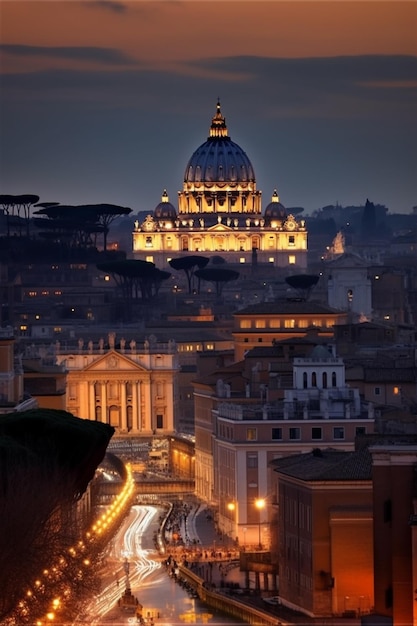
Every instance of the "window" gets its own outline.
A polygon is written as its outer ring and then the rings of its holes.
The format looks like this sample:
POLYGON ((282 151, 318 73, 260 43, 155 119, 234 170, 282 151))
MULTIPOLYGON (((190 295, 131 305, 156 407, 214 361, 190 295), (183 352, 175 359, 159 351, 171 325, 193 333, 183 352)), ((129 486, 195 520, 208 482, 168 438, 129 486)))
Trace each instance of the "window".
POLYGON ((311 383, 312 387, 317 387, 317 375, 315 371, 313 371, 311 377, 311 383))
POLYGON ((255 428, 247 428, 246 433, 246 440, 249 441, 256 441, 257 439, 257 429, 255 428))
POLYGON ((394 386, 393 390, 393 394, 395 395, 399 395, 400 393, 400 388, 398 386, 394 386))
POLYGON ((271 319, 269 324, 270 328, 280 328, 280 320, 278 319, 271 319))
POLYGON ((345 438, 345 434, 344 427, 334 427, 333 430, 333 439, 338 440, 342 440, 345 438))
POLYGON ((296 258, 295 255, 289 255, 288 260, 289 265, 293 265, 294 264, 295 266, 296 262, 296 258))
POLYGON ((269 257, 268 262, 273 264, 274 262, 274 257, 269 257))
POLYGON ((374 390, 374 395, 377 396, 381 395, 381 391, 380 387, 375 387, 374 390))
POLYGON ((326 389, 327 387, 327 372, 323 372, 322 377, 322 385, 323 389, 326 389))
POLYGON ((302 319, 298 321, 298 327, 301 328, 307 328, 308 326, 308 320, 304 319, 302 319))
POLYGON ((308 386, 307 372, 303 372, 303 387, 305 390, 308 386))
POLYGON ((266 327, 266 323, 265 320, 256 320, 255 323, 255 327, 258 328, 264 328, 266 327))
POLYGON ((289 235, 288 240, 288 244, 290 247, 294 247, 295 245, 295 236, 293 235, 289 235))
POLYGON ((332 387, 336 387, 337 386, 336 373, 337 372, 332 372, 332 387))
POLYGON ((243 319, 240 322, 240 328, 251 328, 251 320, 247 320, 243 319))
POLYGON ((272 440, 282 440, 282 428, 272 428, 272 440))
POLYGON ((147 255, 145 260, 148 262, 154 263, 153 262, 153 256, 149 256, 151 255, 148 256, 147 255))
POLYGON ((241 257, 240 256, 239 261, 240 264, 244 264, 246 261, 247 260, 243 257, 241 257))
POLYGON ((295 319, 285 319, 284 323, 284 327, 287 328, 295 328, 295 319))
POLYGON ((358 436, 366 434, 366 427, 362 427, 364 426, 360 427, 356 427, 355 432, 355 436, 358 436))
POLYGON ((322 438, 322 428, 320 427, 312 427, 312 435, 311 433, 312 440, 321 440, 322 438))
POLYGON ((145 245, 146 248, 153 247, 152 238, 151 236, 147 236, 146 238, 145 245))
POLYGON ((156 428, 159 429, 163 429, 164 425, 163 424, 163 415, 161 414, 157 414, 156 419, 156 428))
POLYGON ((289 429, 289 439, 292 440, 298 440, 301 438, 300 433, 300 428, 296 427, 293 427, 289 429))

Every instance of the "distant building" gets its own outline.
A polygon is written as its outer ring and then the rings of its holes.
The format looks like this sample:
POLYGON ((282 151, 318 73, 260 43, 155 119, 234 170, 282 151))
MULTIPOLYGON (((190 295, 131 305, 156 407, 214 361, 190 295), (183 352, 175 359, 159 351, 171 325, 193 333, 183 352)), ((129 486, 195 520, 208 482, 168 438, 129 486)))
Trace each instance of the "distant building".
POLYGON ((86 419, 108 423, 116 429, 116 434, 126 434, 146 436, 171 434, 175 431, 178 407, 177 373, 179 369, 175 341, 159 345, 152 336, 142 345, 137 345, 135 340, 116 339, 115 333, 109 333, 108 338, 99 340, 98 342, 79 340, 78 346, 66 347, 56 346, 56 364, 64 364, 67 370, 67 398, 66 409, 73 414, 86 419))
POLYGON ((295 299, 289 300, 282 299, 271 302, 264 302, 248 306, 235 312, 234 317, 235 323, 233 331, 233 336, 235 343, 235 357, 237 361, 242 359, 247 351, 255 347, 272 345, 276 341, 296 337, 303 337, 309 329, 314 331, 319 338, 333 338, 334 326, 347 321, 347 315, 346 311, 337 310, 320 303, 295 299))
POLYGON ((167 268, 170 259, 185 255, 220 256, 230 264, 263 264, 271 267, 301 272, 307 268, 307 232, 304 220, 298 220, 280 202, 275 190, 271 200, 262 213, 261 200, 262 192, 257 189, 254 169, 246 153, 229 137, 225 119, 217 102, 216 113, 212 119, 208 139, 195 150, 185 168, 183 188, 178 194, 178 211, 170 201, 165 190, 161 201, 143 222, 136 221, 133 233, 133 257, 153 262, 161 269, 167 268))
POLYGON ((16 341, 12 327, 8 326, 6 327, 0 327, 0 414, 19 412, 37 408, 38 405, 37 400, 24 391, 24 381, 22 361, 20 356, 15 356, 14 350, 16 341))
POLYGON ((372 315, 372 299, 371 282, 368 269, 370 265, 358 256, 350 253, 344 253, 332 260, 325 262, 324 266, 327 280, 328 303, 331 308, 347 311, 351 314, 355 314, 356 317, 370 320, 372 315))

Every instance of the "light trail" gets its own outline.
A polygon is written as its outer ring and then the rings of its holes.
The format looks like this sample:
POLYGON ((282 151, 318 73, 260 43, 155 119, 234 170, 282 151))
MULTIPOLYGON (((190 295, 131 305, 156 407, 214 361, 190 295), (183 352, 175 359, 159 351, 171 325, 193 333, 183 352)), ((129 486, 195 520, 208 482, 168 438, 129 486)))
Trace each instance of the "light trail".
POLYGON ((108 559, 114 567, 106 566, 113 571, 115 565, 120 571, 120 566, 129 563, 128 572, 123 574, 125 578, 119 586, 114 579, 106 582, 99 595, 91 602, 83 613, 73 622, 74 626, 87 623, 91 626, 95 626, 101 623, 102 618, 114 608, 125 588, 125 584, 129 582, 132 591, 139 587, 143 588, 147 586, 146 579, 157 570, 161 570, 160 578, 152 577, 152 586, 164 578, 160 562, 154 559, 155 550, 142 549, 142 539, 155 517, 160 511, 159 507, 145 505, 141 506, 136 505, 131 507, 128 517, 113 539, 108 554, 108 559))

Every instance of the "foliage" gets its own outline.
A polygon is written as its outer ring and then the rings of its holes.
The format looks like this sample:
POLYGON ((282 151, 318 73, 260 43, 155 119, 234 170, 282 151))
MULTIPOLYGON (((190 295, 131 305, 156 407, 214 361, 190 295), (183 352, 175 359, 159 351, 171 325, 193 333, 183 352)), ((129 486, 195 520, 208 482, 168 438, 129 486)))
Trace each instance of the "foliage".
POLYGON ((188 283, 188 292, 192 294, 193 284, 193 279, 196 270, 204 268, 208 264, 210 259, 207 257, 196 255, 188 255, 190 256, 178 257, 170 260, 169 263, 172 268, 176 270, 182 270, 186 275, 188 283))
POLYGON ((204 268, 196 271, 195 274, 198 278, 206 281, 214 283, 216 288, 216 294, 218 298, 221 296, 225 284, 231 281, 238 279, 239 275, 240 275, 238 271, 222 267, 212 267, 208 268, 204 268))
POLYGON ((286 277, 285 282, 294 289, 296 290, 299 297, 304 300, 308 300, 312 290, 319 281, 319 275, 300 274, 286 277))
POLYGON ((71 235, 72 245, 84 246, 96 244, 96 239, 91 236, 99 233, 103 234, 103 245, 105 252, 107 249, 107 238, 110 224, 119 217, 130 214, 132 210, 129 208, 111 204, 75 205, 63 205, 52 203, 42 203, 37 206, 43 207, 34 213, 38 215, 44 216, 48 219, 38 219, 36 223, 38 227, 50 229, 60 237, 66 232, 71 235))
POLYGON ((122 294, 126 306, 125 315, 126 320, 130 320, 133 303, 140 298, 144 301, 150 301, 158 292, 162 282, 170 277, 170 273, 157 268, 154 263, 141 260, 136 260, 129 259, 118 261, 110 261, 97 264, 97 269, 111 275, 122 294))
MULTIPOLYGON (((2 625, 8 617, 18 610, 19 600, 25 597, 28 589, 34 590, 34 583, 41 573, 59 560, 65 562, 63 577, 59 584, 65 586, 75 583, 80 594, 87 581, 75 580, 76 565, 68 556, 68 549, 74 540, 74 520, 72 516, 74 504, 82 495, 104 456, 108 444, 114 432, 113 428, 106 424, 80 419, 67 412, 48 409, 37 409, 31 411, 3 415, 0 424, 0 514, 2 529, 0 540, 0 618, 2 625)), ((34 597, 29 606, 35 613, 40 607, 36 604, 42 600, 34 597)), ((18 623, 22 625, 24 616, 19 615, 18 623)), ((47 600, 48 589, 41 590, 47 600)))

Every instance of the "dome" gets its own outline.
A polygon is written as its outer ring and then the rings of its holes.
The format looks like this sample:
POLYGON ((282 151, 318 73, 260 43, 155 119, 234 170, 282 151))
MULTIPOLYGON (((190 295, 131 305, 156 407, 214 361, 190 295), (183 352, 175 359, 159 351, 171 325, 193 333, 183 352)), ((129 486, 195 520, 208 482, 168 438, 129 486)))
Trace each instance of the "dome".
POLYGON ((285 208, 279 201, 279 197, 276 189, 275 189, 270 202, 265 209, 264 213, 264 217, 270 219, 277 219, 282 221, 287 218, 287 212, 285 208))
POLYGON ((161 202, 157 205, 154 211, 154 219, 174 220, 177 218, 176 209, 169 201, 168 195, 165 189, 161 198, 161 202))
POLYGON ((212 119, 209 136, 206 142, 199 146, 190 159, 185 169, 184 183, 246 183, 255 182, 255 174, 251 163, 244 150, 229 137, 226 125, 226 121, 221 112, 220 104, 218 101, 216 114, 212 119))

